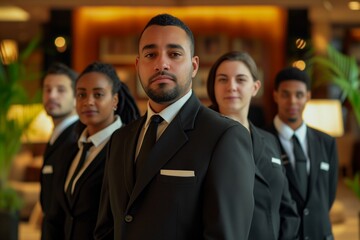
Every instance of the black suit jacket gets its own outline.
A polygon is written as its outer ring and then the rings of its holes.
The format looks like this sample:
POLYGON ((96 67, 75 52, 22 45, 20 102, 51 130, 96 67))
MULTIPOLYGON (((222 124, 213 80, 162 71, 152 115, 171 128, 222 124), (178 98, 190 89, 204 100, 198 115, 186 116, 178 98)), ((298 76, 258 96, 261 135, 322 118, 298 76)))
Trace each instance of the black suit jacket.
POLYGON ((78 120, 63 130, 63 131, 58 137, 52 145, 48 143, 45 150, 43 164, 41 171, 40 182, 41 186, 40 197, 40 202, 42 209, 44 217, 42 227, 42 236, 45 235, 44 232, 47 231, 46 222, 47 214, 51 206, 52 202, 54 198, 54 191, 55 187, 53 182, 54 175, 57 170, 61 168, 64 163, 65 165, 64 159, 59 159, 59 155, 63 152, 62 146, 67 144, 71 145, 76 143, 79 136, 79 132, 83 128, 78 120))
POLYGON ((292 199, 289 191, 288 182, 285 174, 285 170, 282 164, 280 148, 274 135, 259 128, 250 123, 251 134, 253 145, 253 153, 256 167, 255 174, 254 196, 255 200, 255 206, 249 239, 256 240, 275 240, 282 239, 291 240, 296 239, 300 223, 300 219, 297 212, 296 204, 292 199))
POLYGON ((97 218, 100 195, 104 171, 107 143, 104 147, 86 169, 78 180, 73 193, 73 202, 70 204, 65 194, 64 189, 66 178, 73 159, 74 159, 79 150, 77 144, 64 146, 61 158, 66 159, 71 159, 71 161, 67 161, 60 170, 56 172, 54 184, 56 184, 56 189, 55 193, 56 197, 52 205, 47 218, 49 231, 47 231, 46 239, 55 240, 73 240, 84 239, 88 240, 93 239, 93 233, 97 218))
MULTIPOLYGON (((334 138, 324 133, 309 127, 307 127, 307 136, 310 164, 310 169, 307 198, 305 200, 300 194, 295 176, 295 173, 291 165, 286 159, 288 159, 284 150, 282 150, 285 161, 284 165, 286 169, 287 176, 289 183, 290 192, 297 205, 298 211, 301 217, 301 225, 299 234, 303 240, 307 237, 312 240, 328 240, 333 239, 332 231, 329 213, 336 196, 337 183, 338 177, 338 157, 336 143, 334 138)), ((278 136, 278 134, 273 124, 270 130, 278 136)), ((279 138, 278 139, 281 145, 279 138)))
POLYGON ((146 116, 115 132, 110 141, 99 212, 99 216, 95 233, 96 239, 137 240, 160 240, 223 239, 232 240, 247 239, 250 228, 254 204, 253 196, 254 172, 254 163, 251 151, 251 141, 248 131, 242 126, 234 121, 224 117, 202 105, 196 97, 192 95, 158 140, 143 167, 145 169, 135 182, 134 175, 134 167, 135 151, 140 130, 146 120, 146 116), (195 176, 189 177, 183 177, 175 170, 193 172, 195 176))

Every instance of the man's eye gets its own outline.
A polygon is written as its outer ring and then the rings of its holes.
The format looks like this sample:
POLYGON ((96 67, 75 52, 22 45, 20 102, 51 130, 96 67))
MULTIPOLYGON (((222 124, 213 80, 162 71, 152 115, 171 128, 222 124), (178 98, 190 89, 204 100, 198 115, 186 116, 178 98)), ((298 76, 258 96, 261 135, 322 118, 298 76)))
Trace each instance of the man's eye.
POLYGON ((177 52, 174 52, 170 54, 172 57, 177 57, 181 56, 181 53, 177 52))
POLYGON ((85 96, 85 94, 83 93, 77 93, 76 96, 78 98, 84 98, 85 96))
POLYGON ((153 53, 148 53, 143 56, 146 58, 152 58, 156 55, 153 53))
POLYGON ((99 98, 103 96, 105 94, 99 93, 95 93, 94 96, 95 98, 99 98))

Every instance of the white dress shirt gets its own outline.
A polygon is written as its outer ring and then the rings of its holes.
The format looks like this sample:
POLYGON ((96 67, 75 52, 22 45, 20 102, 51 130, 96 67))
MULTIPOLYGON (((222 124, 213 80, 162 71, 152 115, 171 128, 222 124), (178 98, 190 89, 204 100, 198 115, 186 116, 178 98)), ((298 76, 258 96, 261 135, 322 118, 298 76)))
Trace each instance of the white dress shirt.
MULTIPOLYGON (((158 125, 157 134, 157 140, 160 137, 167 127, 175 117, 183 106, 191 96, 192 92, 192 90, 191 90, 181 98, 175 102, 170 105, 159 113, 157 114, 160 115, 164 120, 158 125)), ((150 120, 152 116, 156 114, 151 108, 148 101, 147 108, 147 118, 145 123, 140 133, 138 140, 136 151, 135 159, 135 161, 137 157, 140 150, 141 145, 147 129, 150 123, 150 120)))
POLYGON ((309 175, 310 169, 310 165, 308 145, 307 138, 306 139, 307 127, 304 121, 301 126, 295 131, 294 131, 287 125, 276 115, 274 119, 274 125, 276 129, 279 134, 280 141, 289 159, 291 165, 295 170, 295 159, 293 151, 293 142, 292 138, 294 134, 295 134, 298 139, 303 150, 306 156, 307 164, 306 162, 307 168, 307 172, 309 175))
POLYGON ((87 128, 84 129, 78 141, 79 150, 72 163, 69 169, 64 188, 65 192, 66 191, 71 178, 79 162, 82 151, 83 146, 83 142, 92 142, 93 146, 89 150, 86 157, 84 164, 79 172, 77 176, 74 180, 71 192, 73 192, 75 184, 86 169, 91 163, 109 140, 113 132, 122 126, 122 122, 119 116, 117 114, 115 117, 115 121, 107 127, 98 132, 92 136, 88 137, 88 132, 87 128))
POLYGON ((78 115, 73 115, 66 118, 59 124, 55 127, 51 135, 49 142, 50 145, 52 145, 65 129, 76 121, 78 120, 78 115))

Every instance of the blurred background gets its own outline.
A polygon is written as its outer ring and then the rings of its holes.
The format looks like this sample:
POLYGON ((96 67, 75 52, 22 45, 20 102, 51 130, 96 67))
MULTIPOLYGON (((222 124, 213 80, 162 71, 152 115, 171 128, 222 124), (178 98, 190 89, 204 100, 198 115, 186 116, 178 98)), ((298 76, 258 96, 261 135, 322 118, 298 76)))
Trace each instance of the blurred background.
MULTIPOLYGON (((354 0, 199 0, 166 0, 148 1, 104 0, 100 1, 90 0, 0 0, 0 50, 2 62, 16 57, 33 39, 40 36, 40 44, 25 63, 40 75, 55 61, 60 61, 80 72, 91 62, 98 60, 114 64, 120 77, 129 87, 135 97, 142 112, 146 109, 146 98, 136 77, 134 65, 137 52, 137 38, 147 21, 154 15, 167 12, 184 20, 194 32, 196 43, 196 53, 200 58, 200 69, 193 85, 194 90, 204 104, 208 104, 206 89, 207 74, 214 60, 228 50, 243 50, 249 52, 258 64, 263 88, 253 102, 250 118, 260 127, 270 124, 276 112, 276 107, 272 99, 273 81, 276 73, 285 66, 291 65, 306 69, 310 57, 314 54, 325 54, 328 46, 332 46, 343 54, 356 59, 358 67, 360 63, 360 1, 354 0)), ((339 151, 340 186, 338 195, 339 199, 333 214, 334 228, 339 239, 358 239, 358 225, 359 201, 355 196, 343 183, 344 179, 353 177, 356 172, 360 170, 360 156, 359 125, 355 119, 352 106, 339 97, 339 92, 331 83, 313 91, 314 99, 340 100, 339 123, 325 129, 337 139, 339 151), (340 131, 332 132, 333 128, 340 131)), ((42 154, 52 128, 47 119, 42 112, 40 123, 33 125, 34 138, 29 137, 22 142, 23 147, 14 164, 13 176, 21 186, 17 188, 27 203, 22 212, 23 223, 20 227, 20 239, 39 239, 39 219, 33 214, 39 188, 38 180, 42 154)), ((24 85, 30 96, 40 89, 40 78, 34 83, 24 85)), ((321 115, 328 119, 335 119, 335 110, 324 110, 321 115)), ((318 121, 320 114, 309 114, 309 121, 318 121)))

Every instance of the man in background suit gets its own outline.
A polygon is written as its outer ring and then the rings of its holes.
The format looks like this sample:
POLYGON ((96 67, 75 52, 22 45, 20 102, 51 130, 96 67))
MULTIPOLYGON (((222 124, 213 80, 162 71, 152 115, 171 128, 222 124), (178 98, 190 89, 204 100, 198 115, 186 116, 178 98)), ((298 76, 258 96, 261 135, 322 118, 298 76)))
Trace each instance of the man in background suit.
POLYGON ((335 199, 336 193, 338 174, 338 162, 337 149, 335 139, 324 133, 307 126, 303 120, 302 115, 306 102, 311 98, 310 85, 310 79, 307 73, 296 68, 291 67, 281 70, 277 75, 275 81, 275 89, 273 93, 274 99, 278 107, 278 112, 273 123, 272 130, 277 136, 282 148, 284 165, 285 166, 291 194, 297 205, 298 211, 301 217, 301 224, 299 233, 300 239, 313 240, 325 240, 333 239, 331 224, 329 216, 329 212, 335 199), (304 174, 305 178, 301 177, 301 164, 303 164, 304 174), (303 163, 299 162, 299 155, 303 155, 303 163), (298 145, 297 140, 300 144, 300 151, 296 150, 298 145), (298 155, 299 151, 303 152, 298 155))
POLYGON ((44 107, 47 113, 53 120, 54 128, 50 139, 45 149, 43 167, 42 165, 40 180, 41 185, 40 200, 44 218, 42 228, 42 239, 44 239, 44 232, 47 231, 46 215, 50 208, 54 196, 53 191, 53 177, 55 172, 63 162, 56 161, 56 156, 60 154, 61 145, 66 144, 76 143, 78 136, 77 128, 79 127, 78 117, 75 108, 75 81, 77 77, 77 73, 62 63, 53 63, 47 71, 41 82, 43 96, 42 98, 44 107))
POLYGON ((191 90, 192 80, 198 71, 199 59, 194 53, 194 40, 191 30, 179 19, 167 14, 160 14, 151 19, 141 34, 139 42, 139 54, 136 59, 137 74, 145 91, 149 98, 146 115, 132 123, 115 132, 110 140, 97 225, 95 232, 95 239, 137 240, 142 239, 152 240, 167 239, 187 240, 192 239, 223 239, 232 240, 247 239, 251 223, 254 205, 253 193, 254 179, 254 162, 252 158, 252 148, 249 133, 243 126, 203 106, 191 90), (142 143, 149 124, 150 118, 154 115, 160 115, 163 120, 159 125, 157 131, 157 141, 146 156, 144 163, 140 157, 143 149, 142 143))

